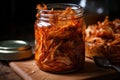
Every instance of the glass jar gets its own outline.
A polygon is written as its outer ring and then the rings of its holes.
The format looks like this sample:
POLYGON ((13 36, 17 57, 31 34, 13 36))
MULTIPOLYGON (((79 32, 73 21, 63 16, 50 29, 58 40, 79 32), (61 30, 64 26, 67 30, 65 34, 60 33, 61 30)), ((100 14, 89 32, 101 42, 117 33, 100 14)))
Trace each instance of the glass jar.
MULTIPOLYGON (((83 10, 81 6, 74 4, 55 3, 51 3, 53 4, 42 5, 45 7, 38 8, 42 10, 38 10, 37 14, 37 18, 35 22, 34 29, 35 27, 35 60, 39 68, 44 71, 56 73, 63 73, 75 71, 79 69, 83 68, 85 59, 85 51, 84 36, 84 32, 86 27, 84 22, 83 15, 83 10)), ((40 6, 42 6, 41 4, 40 6)))

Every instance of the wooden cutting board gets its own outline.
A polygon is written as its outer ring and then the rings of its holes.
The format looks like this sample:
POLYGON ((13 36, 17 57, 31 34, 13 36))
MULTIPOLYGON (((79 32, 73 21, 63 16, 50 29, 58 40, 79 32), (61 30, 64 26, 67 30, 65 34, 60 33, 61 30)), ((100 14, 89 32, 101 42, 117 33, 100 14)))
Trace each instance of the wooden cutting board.
POLYGON ((54 74, 45 72, 40 70, 35 63, 36 62, 32 59, 33 60, 18 61, 14 62, 10 62, 9 64, 13 70, 25 80, 78 80, 98 78, 100 79, 100 78, 104 77, 108 78, 105 76, 109 76, 110 79, 110 75, 116 74, 116 72, 112 69, 107 69, 101 68, 95 65, 93 61, 90 59, 88 59, 86 58, 85 66, 83 70, 79 71, 79 72, 67 74, 54 74))

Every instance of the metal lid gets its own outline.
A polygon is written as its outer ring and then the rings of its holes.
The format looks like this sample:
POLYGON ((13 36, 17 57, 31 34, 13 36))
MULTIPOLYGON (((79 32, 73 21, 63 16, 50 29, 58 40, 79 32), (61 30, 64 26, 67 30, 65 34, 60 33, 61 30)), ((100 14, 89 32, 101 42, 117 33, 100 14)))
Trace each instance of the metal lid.
POLYGON ((28 58, 32 57, 33 53, 32 52, 32 48, 26 41, 20 40, 8 40, 0 42, 0 60, 19 60, 28 58))

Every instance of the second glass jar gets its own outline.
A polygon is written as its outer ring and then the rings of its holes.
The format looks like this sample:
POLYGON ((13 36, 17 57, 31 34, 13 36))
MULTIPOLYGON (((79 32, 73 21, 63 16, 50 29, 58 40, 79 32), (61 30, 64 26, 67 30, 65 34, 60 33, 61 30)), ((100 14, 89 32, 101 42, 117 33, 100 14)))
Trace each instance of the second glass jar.
POLYGON ((36 63, 41 70, 49 72, 58 73, 65 73, 79 70, 84 67, 85 55, 85 49, 84 34, 85 28, 86 28, 83 17, 83 10, 81 6, 74 4, 55 3, 51 4, 43 5, 38 5, 37 19, 36 19, 34 27, 35 29, 35 59, 36 63))

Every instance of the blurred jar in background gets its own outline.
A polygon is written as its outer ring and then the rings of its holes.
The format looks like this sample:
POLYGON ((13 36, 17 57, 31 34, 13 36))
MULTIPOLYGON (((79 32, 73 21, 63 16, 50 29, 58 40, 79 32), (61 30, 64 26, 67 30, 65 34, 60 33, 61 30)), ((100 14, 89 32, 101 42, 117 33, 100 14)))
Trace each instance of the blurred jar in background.
POLYGON ((84 9, 85 12, 83 13, 86 15, 84 15, 86 23, 86 25, 94 24, 98 22, 98 20, 101 21, 103 21, 106 15, 107 17, 109 14, 109 7, 108 3, 109 5, 108 0, 80 0, 79 5, 81 5, 84 9))

